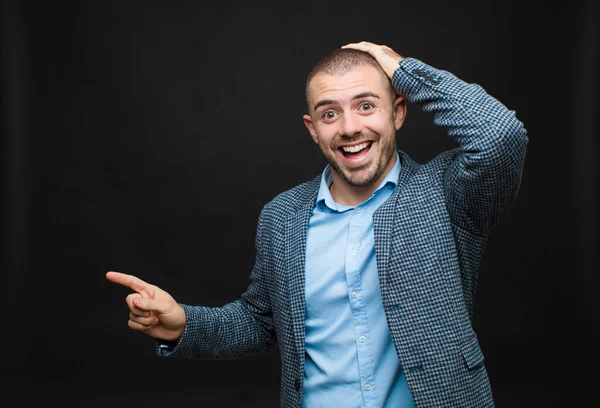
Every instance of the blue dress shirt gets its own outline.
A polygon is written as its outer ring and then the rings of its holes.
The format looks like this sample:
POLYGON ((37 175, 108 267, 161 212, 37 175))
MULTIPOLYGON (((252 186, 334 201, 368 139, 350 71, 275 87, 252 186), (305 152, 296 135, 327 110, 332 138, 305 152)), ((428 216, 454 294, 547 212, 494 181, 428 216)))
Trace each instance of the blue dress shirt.
POLYGON ((381 299, 375 252, 372 217, 375 210, 390 197, 396 187, 400 169, 400 160, 396 152, 396 164, 369 198, 358 206, 344 206, 334 202, 329 190, 331 182, 331 171, 328 165, 323 172, 318 197, 309 225, 307 242, 305 287, 306 305, 305 328, 306 332, 303 407, 312 408, 392 407, 396 408, 415 407, 391 339, 381 299))

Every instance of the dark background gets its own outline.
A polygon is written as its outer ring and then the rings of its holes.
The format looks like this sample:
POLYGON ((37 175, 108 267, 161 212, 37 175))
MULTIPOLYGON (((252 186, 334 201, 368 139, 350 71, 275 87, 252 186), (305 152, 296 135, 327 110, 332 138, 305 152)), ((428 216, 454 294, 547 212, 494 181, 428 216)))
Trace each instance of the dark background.
MULTIPOLYGON (((514 111, 528 130, 530 141, 519 197, 490 237, 482 262, 474 321, 499 407, 577 407, 596 395, 599 329, 598 184, 598 6, 592 1, 547 2, 499 1, 412 1, 280 2, 253 4, 236 1, 105 1, 4 1, 2 54, 1 324, 2 372, 0 401, 11 407, 55 402, 62 406, 101 407, 140 403, 147 407, 170 405, 276 407, 279 400, 279 358, 277 352, 239 360, 213 361, 162 359, 155 356, 152 338, 127 328, 126 288, 107 282, 104 275, 108 269, 131 273, 170 292, 181 303, 219 306, 237 298, 245 289, 253 261, 254 232, 260 208, 276 194, 318 174, 325 164, 303 124, 305 78, 315 61, 342 44, 364 40, 388 45, 405 56, 412 56, 478 84, 514 111)), ((407 121, 398 134, 398 145, 421 163, 455 144, 417 106, 409 105, 407 121)))

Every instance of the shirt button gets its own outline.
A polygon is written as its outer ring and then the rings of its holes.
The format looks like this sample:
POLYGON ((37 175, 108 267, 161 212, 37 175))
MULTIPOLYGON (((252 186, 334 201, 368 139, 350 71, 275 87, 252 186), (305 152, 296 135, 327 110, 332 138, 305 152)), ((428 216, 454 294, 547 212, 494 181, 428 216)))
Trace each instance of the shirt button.
POLYGON ((360 342, 364 342, 365 341, 365 337, 364 336, 360 336, 359 339, 360 342))
POLYGON ((355 298, 357 297, 357 293, 356 292, 352 292, 351 295, 354 299, 355 298))
POLYGON ((361 207, 356 207, 356 212, 359 213, 363 210, 362 209, 361 207))
POLYGON ((371 390, 371 386, 370 384, 366 384, 364 387, 365 390, 367 391, 371 390))
POLYGON ((349 253, 351 254, 349 255, 355 255, 356 251, 353 249, 351 249, 349 253))

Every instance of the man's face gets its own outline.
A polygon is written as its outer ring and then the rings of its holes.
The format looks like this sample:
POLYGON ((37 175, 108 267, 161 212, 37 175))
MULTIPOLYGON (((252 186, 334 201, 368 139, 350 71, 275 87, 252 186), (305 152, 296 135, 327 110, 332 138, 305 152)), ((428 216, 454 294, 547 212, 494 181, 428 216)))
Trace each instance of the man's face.
POLYGON ((313 139, 317 144, 334 171, 345 182, 351 186, 370 186, 381 181, 392 167, 395 162, 396 132, 402 125, 407 107, 403 97, 397 97, 393 92, 388 77, 373 67, 366 65, 357 67, 344 75, 331 75, 320 73, 314 76, 309 85, 308 100, 310 115, 304 115, 304 121, 313 139))

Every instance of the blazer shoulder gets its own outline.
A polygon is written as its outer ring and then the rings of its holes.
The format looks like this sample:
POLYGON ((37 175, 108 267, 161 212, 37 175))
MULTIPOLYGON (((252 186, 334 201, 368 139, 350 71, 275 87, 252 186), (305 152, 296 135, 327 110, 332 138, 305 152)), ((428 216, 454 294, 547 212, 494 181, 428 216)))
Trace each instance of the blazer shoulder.
POLYGON ((293 212, 295 212, 300 208, 310 202, 315 202, 320 183, 321 176, 319 175, 311 180, 298 185, 280 193, 264 205, 263 212, 272 216, 280 217, 284 217, 293 212))

